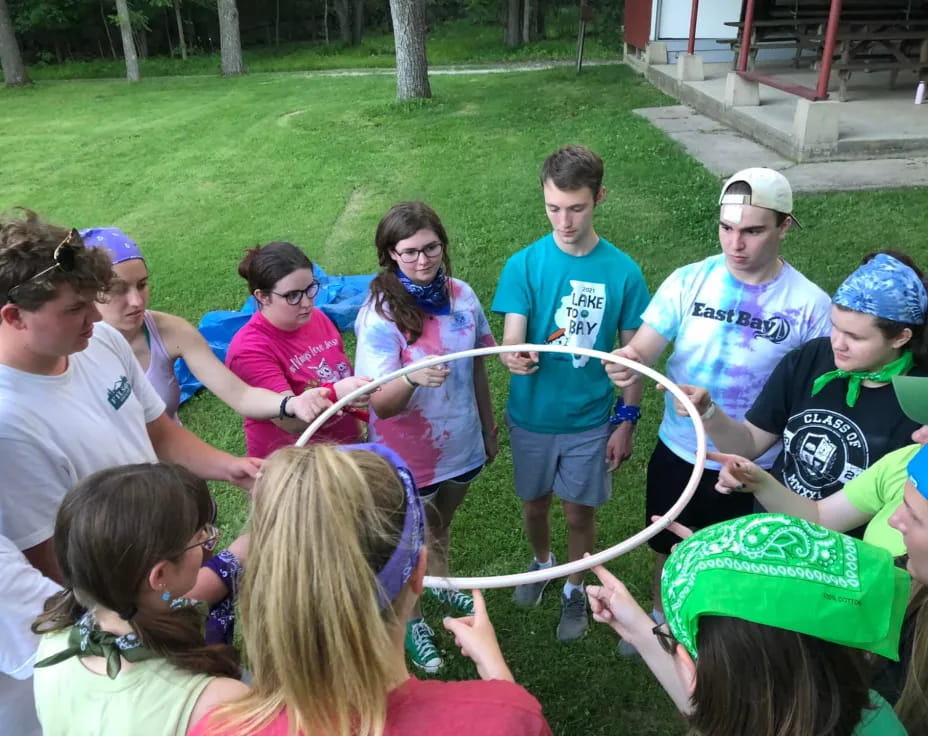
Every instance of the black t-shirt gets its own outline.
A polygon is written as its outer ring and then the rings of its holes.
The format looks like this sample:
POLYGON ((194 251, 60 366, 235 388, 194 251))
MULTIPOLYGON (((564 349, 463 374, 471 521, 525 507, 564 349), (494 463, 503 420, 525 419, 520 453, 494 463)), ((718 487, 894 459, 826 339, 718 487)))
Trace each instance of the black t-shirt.
MULTIPOLYGON (((829 496, 887 453, 911 443, 911 434, 920 426, 905 416, 900 408, 891 383, 875 389, 863 387, 854 408, 846 405, 848 378, 833 379, 815 396, 810 395, 815 378, 836 368, 828 336, 814 339, 784 356, 771 375, 751 409, 746 414, 746 420, 765 431, 783 437, 783 447, 771 471, 774 476, 797 494, 816 500, 829 496)), ((914 367, 908 375, 925 376, 927 371, 914 367)))

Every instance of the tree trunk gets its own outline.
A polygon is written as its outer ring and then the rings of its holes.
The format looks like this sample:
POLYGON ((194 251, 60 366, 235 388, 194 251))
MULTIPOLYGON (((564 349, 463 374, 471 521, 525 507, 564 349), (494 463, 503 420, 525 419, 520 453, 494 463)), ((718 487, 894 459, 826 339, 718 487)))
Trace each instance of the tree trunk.
POLYGON ((390 0, 391 13, 395 39, 398 99, 403 100, 414 98, 430 98, 431 94, 428 74, 426 48, 426 19, 425 0, 390 0))
POLYGON ((275 30, 275 40, 274 38, 275 47, 279 47, 280 39, 280 0, 276 0, 275 30))
POLYGON ((546 35, 545 16, 545 4, 544 0, 536 0, 536 33, 535 38, 537 39, 544 40, 546 35))
POLYGON ((6 0, 0 0, 0 65, 2 65, 5 85, 9 87, 14 86, 24 86, 32 84, 24 66, 19 46, 14 32, 10 15, 8 11, 6 0))
POLYGON ((100 10, 101 18, 105 32, 111 51, 114 61, 117 57, 111 33, 110 32, 108 19, 107 19, 103 5, 103 0, 100 0, 100 10))
POLYGON ((118 15, 126 66, 127 79, 132 82, 138 82, 140 78, 137 54, 133 37, 131 21, 127 4, 127 0, 116 0, 116 6, 118 15))
POLYGON ((364 18, 364 0, 354 0, 354 20, 352 38, 352 45, 357 46, 361 44, 363 38, 364 18))
POLYGON ((335 0, 334 5, 338 20, 340 40, 347 45, 351 43, 351 17, 349 0, 335 0))
POLYGON ((245 73, 240 37, 239 18, 236 0, 218 0, 218 7, 220 26, 221 60, 222 76, 240 75, 245 73))
POLYGON ((507 22, 505 32, 505 42, 507 46, 511 48, 519 46, 521 42, 521 22, 522 16, 520 0, 508 0, 507 5, 507 22))
POLYGON ((329 11, 328 0, 324 0, 324 14, 323 18, 324 24, 324 40, 326 45, 330 44, 329 43, 329 24, 328 20, 329 16, 329 11))
POLYGON ((169 57, 173 59, 174 53, 174 47, 172 38, 171 34, 170 21, 170 13, 166 9, 164 18, 166 39, 168 44, 169 52, 169 57))
POLYGON ((535 41, 537 4, 537 0, 524 0, 523 11, 522 42, 527 43, 535 41))
POLYGON ((187 50, 182 18, 181 19, 180 0, 173 0, 173 5, 178 36, 178 43, 180 48, 182 59, 187 60, 187 50))
POLYGON ((133 31, 133 36, 135 40, 138 57, 141 59, 148 59, 148 43, 147 32, 144 28, 139 31, 133 31))

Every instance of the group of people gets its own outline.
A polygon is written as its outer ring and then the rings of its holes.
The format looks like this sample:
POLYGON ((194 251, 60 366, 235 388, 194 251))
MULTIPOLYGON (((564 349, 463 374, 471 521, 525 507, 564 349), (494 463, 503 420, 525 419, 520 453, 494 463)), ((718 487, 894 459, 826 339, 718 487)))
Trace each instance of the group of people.
MULTIPOLYGON (((247 250, 238 269, 258 307, 219 362, 201 335, 181 317, 148 309, 150 272, 141 248, 117 228, 68 229, 49 225, 28 210, 0 224, 0 545, 6 589, 0 604, 0 718, 15 733, 88 734, 107 726, 129 734, 443 733, 465 726, 492 734, 550 734, 539 703, 512 680, 480 593, 423 588, 425 575, 448 576, 451 523, 471 484, 498 452, 498 434, 486 364, 480 357, 416 369, 355 401, 323 425, 306 448, 290 447, 320 413, 373 379, 422 360, 496 343, 474 289, 452 275, 449 237, 438 215, 423 202, 402 202, 385 213, 374 236, 379 270, 357 319, 354 368, 336 328, 313 303, 319 288, 310 258, 293 243, 273 242, 247 250), (174 361, 180 357, 212 392, 243 416, 248 456, 239 458, 211 447, 181 425, 174 361), (443 661, 418 602, 425 592, 464 616, 442 621, 482 679, 469 682, 419 681, 407 667, 437 673, 443 661), (216 508, 205 479, 235 482, 253 497, 248 531, 217 554, 216 508), (247 686, 231 638, 238 624, 248 664, 247 686)), ((771 169, 745 169, 726 181, 719 199, 720 254, 674 270, 651 299, 639 265, 594 230, 595 211, 605 196, 602 159, 585 147, 567 146, 546 158, 540 184, 552 232, 507 259, 491 307, 503 317, 503 345, 550 344, 609 351, 652 366, 673 342, 666 373, 691 395, 712 441, 710 465, 678 525, 650 540, 657 554, 650 614, 603 567, 593 569, 601 584, 585 587, 582 572, 568 577, 562 589, 558 640, 580 639, 593 618, 618 632, 621 655, 642 657, 698 734, 892 734, 928 732, 928 593, 928 451, 918 446, 928 439, 928 297, 920 270, 903 253, 871 253, 831 298, 781 257, 781 245, 795 221, 790 183, 771 169), (913 583, 893 558, 906 552, 913 583), (862 539, 840 534, 868 523, 862 539)), ((555 566, 549 511, 554 495, 563 503, 570 562, 596 549, 596 510, 610 499, 613 471, 631 456, 643 387, 635 370, 564 352, 501 353, 511 377, 505 417, 533 571, 555 566)), ((670 508, 692 472, 696 449, 693 424, 669 395, 646 481, 646 523, 670 508)), ((542 601, 546 582, 516 587, 514 602, 531 607, 542 601)))

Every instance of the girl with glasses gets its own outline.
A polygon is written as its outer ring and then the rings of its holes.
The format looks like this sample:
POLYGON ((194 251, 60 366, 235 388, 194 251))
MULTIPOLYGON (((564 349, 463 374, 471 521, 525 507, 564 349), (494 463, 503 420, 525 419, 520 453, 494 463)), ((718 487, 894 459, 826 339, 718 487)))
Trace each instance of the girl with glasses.
POLYGON ((266 420, 279 417, 282 402, 287 399, 286 412, 306 422, 311 421, 331 404, 323 391, 309 391, 298 397, 292 397, 293 391, 278 392, 250 386, 231 372, 218 360, 202 335, 183 318, 164 312, 148 309, 151 294, 150 275, 140 247, 116 227, 84 229, 80 233, 86 246, 105 250, 110 255, 114 274, 110 289, 100 299, 99 310, 104 320, 124 336, 153 386, 166 405, 166 413, 176 421, 180 398, 180 387, 174 371, 175 360, 183 358, 191 371, 205 386, 239 414, 253 419, 266 420))
POLYGON ((45 736, 82 736, 107 732, 143 736, 184 736, 201 716, 217 704, 240 697, 248 690, 239 681, 238 657, 231 645, 207 645, 203 633, 204 617, 198 606, 184 595, 194 588, 209 547, 216 543, 212 522, 214 508, 206 483, 178 465, 144 464, 112 468, 87 477, 65 496, 55 524, 55 552, 65 579, 65 589, 50 598, 33 628, 42 635, 34 677, 37 713, 45 736))
POLYGON ((817 734, 832 736, 903 736, 906 732, 886 701, 869 688, 870 674, 865 657, 867 652, 898 660, 901 625, 911 584, 908 574, 895 566, 890 552, 805 521, 778 514, 756 514, 709 526, 676 545, 662 572, 661 591, 667 623, 656 626, 620 581, 602 567, 593 568, 602 585, 586 587, 595 620, 607 624, 635 647, 698 736, 793 736, 817 734))
POLYGON ((420 681, 409 673, 403 653, 404 624, 423 589, 427 553, 425 545, 425 512, 412 475, 401 458, 380 444, 335 447, 324 445, 278 450, 264 465, 251 517, 252 547, 241 596, 244 643, 253 677, 247 697, 217 709, 199 723, 192 736, 281 736, 288 734, 339 736, 373 736, 408 734, 456 736, 464 731, 485 736, 550 736, 550 730, 535 699, 515 682, 504 660, 482 597, 475 596, 475 614, 467 619, 447 619, 445 625, 475 663, 480 681, 420 681))
MULTIPOLYGON (((321 310, 314 308, 314 298, 318 290, 311 261, 297 246, 287 242, 274 242, 248 249, 238 268, 259 306, 249 321, 232 339, 226 358, 226 366, 247 384, 262 387, 281 394, 299 395, 321 388, 330 399, 340 398, 366 383, 371 379, 355 376, 338 330, 321 310)), ((301 417, 294 417, 287 400, 280 404, 279 415, 271 419, 244 419, 248 455, 264 458, 279 447, 292 444, 308 425, 301 417)), ((359 440, 361 432, 359 421, 350 411, 327 422, 313 437, 313 442, 351 443, 359 440)), ((366 395, 353 404, 355 410, 367 405, 366 395)))
MULTIPOLYGON (((369 297, 354 323, 357 336, 356 362, 359 372, 376 377, 425 358, 496 344, 478 298, 469 285, 452 277, 447 233, 437 214, 423 202, 401 202, 390 209, 378 225, 375 241, 381 272, 372 280, 369 297)), ((448 553, 451 519, 477 474, 497 453, 496 425, 484 359, 476 358, 420 369, 384 385, 371 398, 370 437, 400 454, 408 462, 427 506, 429 528, 434 544, 428 571, 430 575, 449 576, 448 553)), ((433 633, 415 606, 407 628, 406 646, 414 664, 427 672, 436 672, 443 663, 432 640, 433 633)), ((433 593, 443 602, 464 613, 473 612, 471 597, 458 591, 439 590, 433 593)))

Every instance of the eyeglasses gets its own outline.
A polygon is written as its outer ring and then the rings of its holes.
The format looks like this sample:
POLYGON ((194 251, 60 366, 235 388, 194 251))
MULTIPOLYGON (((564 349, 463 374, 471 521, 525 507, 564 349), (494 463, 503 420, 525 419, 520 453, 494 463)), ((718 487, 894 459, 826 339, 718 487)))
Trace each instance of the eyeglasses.
POLYGON ((55 249, 53 253, 53 265, 34 275, 25 281, 10 288, 7 293, 7 301, 12 303, 15 302, 13 292, 17 289, 43 276, 56 269, 60 269, 62 272, 69 273, 73 271, 75 267, 76 257, 76 250, 71 241, 79 237, 79 233, 77 229, 72 228, 64 239, 55 249))
POLYGON ((206 535, 205 539, 184 548, 184 552, 188 551, 197 547, 201 547, 207 552, 212 552, 215 548, 221 533, 219 529, 212 523, 207 523, 202 528, 203 533, 206 535))
POLYGON ((283 293, 272 291, 270 293, 284 298, 287 303, 292 306, 298 305, 302 300, 304 296, 312 300, 318 294, 320 287, 319 281, 314 281, 303 290, 294 290, 283 293))
POLYGON ((666 622, 657 625, 652 628, 652 633, 657 639, 663 650, 672 657, 675 653, 679 642, 669 630, 666 622))
POLYGON ((437 241, 428 245, 421 249, 412 249, 400 251, 394 251, 401 262, 410 264, 418 261, 420 255, 423 254, 429 259, 434 258, 440 254, 444 247, 443 243, 437 241))

